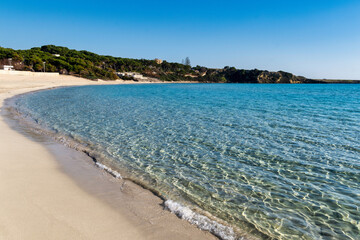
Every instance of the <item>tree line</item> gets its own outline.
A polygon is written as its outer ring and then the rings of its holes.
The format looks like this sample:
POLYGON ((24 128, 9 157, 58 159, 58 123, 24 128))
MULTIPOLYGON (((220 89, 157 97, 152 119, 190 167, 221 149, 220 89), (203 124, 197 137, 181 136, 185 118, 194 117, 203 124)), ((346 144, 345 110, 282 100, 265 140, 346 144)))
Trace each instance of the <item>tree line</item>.
POLYGON ((250 70, 238 69, 227 66, 221 69, 214 69, 201 66, 191 67, 190 60, 188 57, 181 63, 163 61, 159 63, 154 60, 125 58, 100 55, 84 50, 79 51, 59 46, 49 45, 39 47, 35 47, 27 50, 16 50, 9 48, 0 47, 0 65, 4 65, 9 64, 9 58, 16 70, 56 72, 92 79, 114 80, 119 78, 117 73, 122 72, 137 72, 149 77, 154 77, 164 81, 185 81, 212 82, 235 83, 299 83, 316 82, 315 80, 311 80, 304 77, 299 77, 292 74, 281 71, 277 72, 272 72, 254 69, 250 70))

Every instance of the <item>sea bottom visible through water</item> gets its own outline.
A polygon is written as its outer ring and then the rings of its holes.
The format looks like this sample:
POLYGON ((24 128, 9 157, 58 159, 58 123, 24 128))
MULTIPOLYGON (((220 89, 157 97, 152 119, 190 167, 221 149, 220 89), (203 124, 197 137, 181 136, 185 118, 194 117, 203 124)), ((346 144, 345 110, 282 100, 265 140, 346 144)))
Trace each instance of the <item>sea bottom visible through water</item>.
POLYGON ((138 85, 90 86, 60 88, 21 95, 15 101, 15 109, 44 128, 78 142, 97 153, 100 166, 106 166, 126 177, 144 185, 161 195, 166 200, 165 205, 174 213, 225 239, 234 239, 233 231, 223 225, 231 226, 239 236, 262 239, 360 239, 360 85, 353 84, 285 85, 238 84, 166 84, 138 85))

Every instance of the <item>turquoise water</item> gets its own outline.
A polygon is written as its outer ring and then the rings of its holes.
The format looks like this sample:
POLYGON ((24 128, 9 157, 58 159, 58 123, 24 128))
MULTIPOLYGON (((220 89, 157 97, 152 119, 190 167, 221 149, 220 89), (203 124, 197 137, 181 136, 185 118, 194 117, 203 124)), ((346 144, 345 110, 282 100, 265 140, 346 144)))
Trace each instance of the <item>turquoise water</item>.
POLYGON ((117 169, 121 174, 149 186, 166 198, 200 209, 253 236, 263 239, 360 239, 360 85, 299 85, 213 84, 157 84, 150 85, 92 86, 62 88, 38 92, 19 97, 16 103, 19 110, 45 127, 72 138, 105 156, 101 161, 105 164, 117 169))

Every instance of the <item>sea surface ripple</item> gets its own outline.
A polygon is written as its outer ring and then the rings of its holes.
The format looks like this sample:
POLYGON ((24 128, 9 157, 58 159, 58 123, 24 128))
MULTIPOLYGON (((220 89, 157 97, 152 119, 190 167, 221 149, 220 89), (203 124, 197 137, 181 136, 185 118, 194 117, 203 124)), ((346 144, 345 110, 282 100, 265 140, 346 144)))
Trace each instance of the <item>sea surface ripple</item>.
POLYGON ((360 239, 360 85, 347 84, 295 85, 225 84, 157 84, 152 85, 88 86, 55 89, 24 95, 17 99, 17 109, 43 126, 74 139, 107 156, 104 163, 116 168, 123 174, 154 189, 167 199, 171 199, 187 206, 200 209, 238 229, 258 238, 267 239, 360 239))

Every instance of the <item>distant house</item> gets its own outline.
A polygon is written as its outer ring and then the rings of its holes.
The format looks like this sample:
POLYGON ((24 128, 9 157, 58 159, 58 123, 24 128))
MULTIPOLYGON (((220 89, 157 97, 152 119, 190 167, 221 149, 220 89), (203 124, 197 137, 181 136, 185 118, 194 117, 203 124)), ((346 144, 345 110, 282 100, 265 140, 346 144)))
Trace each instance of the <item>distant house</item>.
POLYGON ((156 58, 155 61, 157 64, 162 64, 163 62, 163 60, 159 59, 156 58))
POLYGON ((60 57, 60 54, 51 54, 56 57, 60 57))
POLYGON ((4 65, 3 68, 5 71, 12 71, 14 67, 11 65, 4 65))
POLYGON ((117 72, 117 74, 120 78, 123 77, 128 77, 132 78, 136 80, 140 80, 144 79, 144 76, 142 74, 134 72, 117 72))

